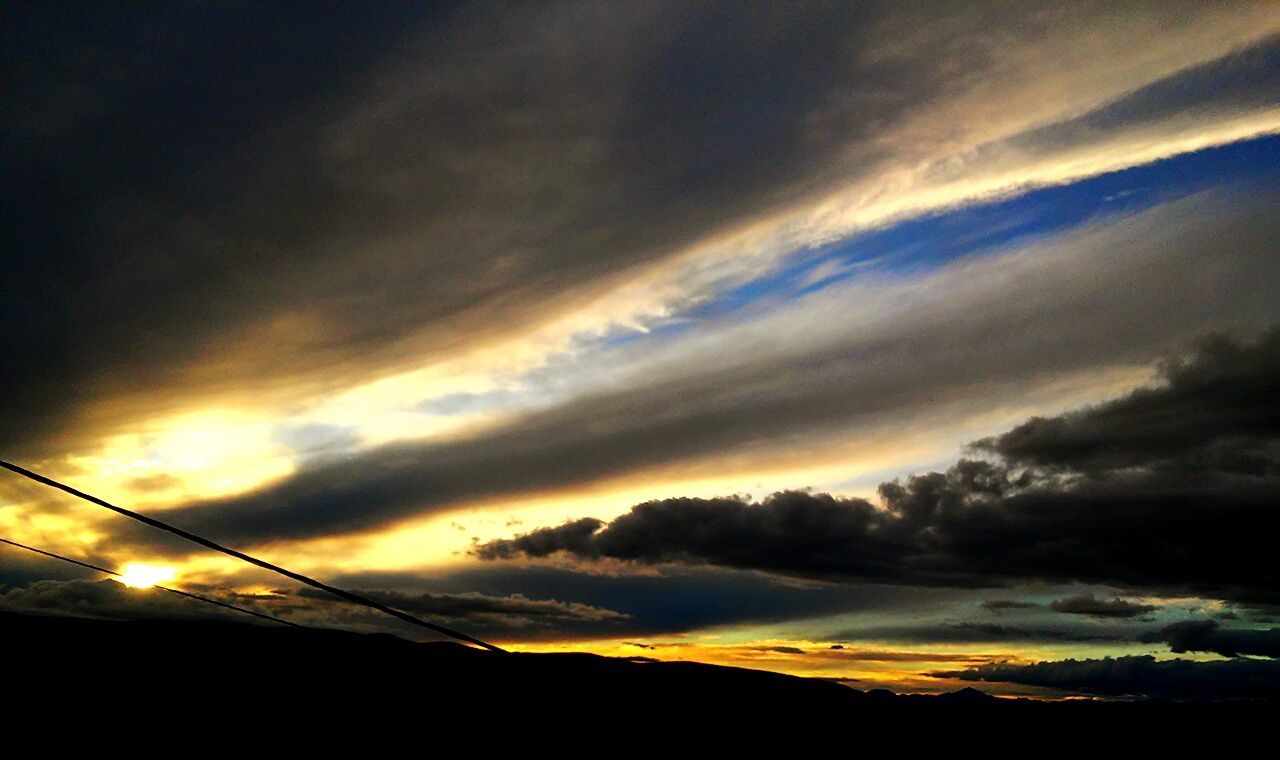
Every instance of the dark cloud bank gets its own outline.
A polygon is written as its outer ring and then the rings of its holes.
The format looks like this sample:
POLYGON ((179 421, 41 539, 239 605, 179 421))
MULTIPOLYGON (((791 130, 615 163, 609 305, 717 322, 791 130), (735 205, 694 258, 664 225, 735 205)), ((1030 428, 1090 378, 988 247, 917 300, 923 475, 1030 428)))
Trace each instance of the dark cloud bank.
MULTIPOLYGON (((360 590, 361 594, 387 605, 451 625, 465 626, 469 631, 535 637, 548 631, 557 637, 587 631, 608 632, 627 619, 628 615, 582 603, 530 598, 519 594, 491 595, 473 592, 458 593, 406 592, 391 590, 360 590)), ((248 621, 242 614, 151 589, 133 589, 111 579, 99 580, 74 579, 65 581, 41 580, 19 587, 0 591, 0 609, 127 620, 146 619, 228 619, 248 621)), ((312 626, 371 631, 394 631, 414 638, 422 632, 370 610, 339 602, 320 592, 307 589, 248 594, 218 588, 188 587, 213 599, 312 626)))
MULTIPOLYGON (((561 553, 585 559, 607 558, 645 563, 706 564, 818 579, 951 586, 987 586, 1029 581, 1078 582, 1189 593, 1249 602, 1275 603, 1280 583, 1273 557, 1280 492, 1280 409, 1274 389, 1280 386, 1280 331, 1273 329, 1251 343, 1209 338, 1192 357, 1164 365, 1164 383, 1110 402, 1051 418, 1034 418, 1004 434, 974 444, 987 459, 963 459, 949 469, 880 485, 884 509, 863 500, 797 491, 777 493, 758 503, 735 497, 711 499, 672 498, 644 503, 609 523, 587 518, 478 547, 477 554, 484 559, 536 558, 561 553)), ((1061 611, 1118 616, 1147 611, 1123 602, 1076 598, 1058 601, 1061 611)))
POLYGON ((1154 605, 1142 604, 1119 598, 1101 599, 1091 594, 1083 594, 1052 601, 1049 606, 1054 611, 1062 613, 1108 618, 1133 618, 1149 613, 1157 609, 1154 605))
POLYGON ((1225 629, 1215 620, 1189 620, 1171 624, 1158 631, 1143 634, 1139 640, 1149 643, 1167 643, 1174 653, 1201 652, 1211 652, 1227 657, 1255 656, 1280 658, 1280 627, 1266 630, 1254 629, 1225 629))
POLYGON ((1280 661, 1237 659, 1207 662, 1184 660, 1158 660, 1150 655, 1086 660, 1071 659, 1025 665, 994 663, 957 671, 940 671, 930 675, 971 681, 1015 683, 1072 692, 1118 697, 1125 696, 1199 700, 1265 698, 1273 699, 1280 696, 1280 661))

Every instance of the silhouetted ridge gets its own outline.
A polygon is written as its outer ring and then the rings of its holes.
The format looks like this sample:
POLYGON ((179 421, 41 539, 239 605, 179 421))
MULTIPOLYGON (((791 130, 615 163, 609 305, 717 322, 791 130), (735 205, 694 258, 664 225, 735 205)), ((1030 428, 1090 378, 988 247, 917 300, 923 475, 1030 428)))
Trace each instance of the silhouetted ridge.
MULTIPOLYGON (((605 732, 642 724, 652 730, 747 732, 798 730, 825 732, 858 725, 889 737, 885 732, 930 730, 913 741, 940 741, 945 732, 970 730, 974 725, 999 725, 1003 733, 966 740, 970 745, 998 747, 1013 733, 1049 730, 1060 722, 1127 725, 1133 721, 1205 724, 1240 720, 1259 705, 1232 703, 1181 704, 1165 702, 1038 702, 995 698, 971 687, 939 696, 905 696, 878 689, 866 693, 831 681, 739 668, 638 658, 612 658, 583 653, 497 653, 450 642, 416 643, 390 635, 213 621, 177 620, 119 621, 0 612, 0 633, 6 648, 6 688, 15 696, 13 721, 75 713, 78 721, 108 720, 109 713, 83 713, 86 697, 139 709, 148 719, 187 723, 219 716, 270 716, 263 724, 236 724, 240 737, 322 718, 369 726, 394 734, 417 731, 421 724, 487 732, 496 719, 505 729, 542 730, 573 724, 575 731, 605 732)), ((313 727, 290 741, 332 749, 322 738, 329 727, 313 727)))

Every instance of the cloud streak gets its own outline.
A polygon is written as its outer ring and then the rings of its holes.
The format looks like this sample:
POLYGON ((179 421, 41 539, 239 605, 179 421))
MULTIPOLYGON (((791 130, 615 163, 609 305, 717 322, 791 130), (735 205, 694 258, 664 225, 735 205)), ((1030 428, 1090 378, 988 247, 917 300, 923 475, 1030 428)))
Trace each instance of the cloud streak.
POLYGON ((1119 598, 1105 599, 1098 598, 1091 594, 1084 594, 1051 601, 1049 608, 1060 613, 1107 618, 1132 618, 1147 614, 1156 610, 1157 606, 1138 603, 1119 598))
POLYGON ((1127 360, 1146 362, 1173 342, 1213 326, 1261 326, 1280 315, 1256 283, 1277 276, 1269 242, 1280 230, 1262 202, 1248 217, 1216 218, 1213 198, 1195 198, 1047 245, 956 264, 926 279, 828 292, 758 321, 710 331, 671 344, 623 370, 610 386, 479 434, 450 441, 390 445, 341 460, 304 468, 279 484, 241 497, 193 504, 169 513, 177 525, 232 541, 249 542, 361 530, 481 499, 566 488, 731 452, 776 455, 777 443, 802 437, 810 446, 880 424, 901 425, 942 415, 972 413, 1064 374, 1101 369, 1127 360))
MULTIPOLYGON (((586 604, 530 598, 520 594, 490 595, 472 592, 462 593, 405 592, 393 590, 363 590, 358 592, 394 608, 490 634, 533 636, 549 629, 559 636, 583 631, 606 632, 625 623, 629 615, 586 604)), ((131 589, 111 579, 94 581, 75 579, 66 581, 42 580, 0 592, 0 608, 17 611, 126 620, 145 619, 247 619, 242 615, 149 589, 131 589)), ((214 599, 309 626, 372 631, 392 631, 411 637, 421 636, 421 631, 378 613, 339 602, 306 589, 248 593, 201 587, 198 591, 214 599)))
MULTIPOLYGON (((1269 558, 1280 486, 1280 420, 1271 390, 1280 378, 1280 330, 1273 329, 1252 343, 1209 339, 1194 356, 1166 364, 1163 385, 1141 389, 1113 401, 1053 418, 1033 420, 1004 435, 978 443, 978 449, 1006 454, 1000 461, 962 460, 949 469, 880 485, 883 508, 866 501, 798 491, 777 493, 756 504, 743 498, 658 500, 642 504, 608 523, 588 518, 480 546, 476 554, 490 560, 565 554, 589 560, 605 558, 635 562, 707 564, 819 579, 984 587, 1019 581, 1081 582, 1194 592, 1228 598, 1276 602, 1277 576, 1269 558), (1074 445, 1082 434, 1104 440, 1123 435, 1124 447, 1091 446, 1084 462, 1074 445), (1034 466, 1022 466, 1034 454, 1034 466)), ((1154 609, 1146 605, 1082 596, 1054 601, 1055 611, 1109 617, 1131 617, 1154 609)))
POLYGON ((1266 45, 1280 24, 1274 10, 1246 3, 1172 9, 1155 3, 1126 9, 1081 6, 1028 15, 1018 8, 909 12, 894 4, 747 10, 728 5, 385 9, 361 25, 343 17, 249 8, 136 10, 109 18, 21 14, 21 44, 6 45, 6 68, 19 72, 5 122, 7 200, 1 225, 12 261, 1 287, 12 410, 0 423, 0 439, 10 451, 51 453, 166 413, 213 403, 284 406, 563 323, 561 338, 664 312, 767 268, 781 255, 890 218, 1108 168, 1188 150, 1185 120, 1214 121, 1191 141, 1200 147, 1276 128, 1265 87, 1206 87, 1180 69, 1213 65, 1231 72, 1268 69, 1247 56, 1213 64, 1240 47, 1266 45), (207 77, 174 79, 174 70, 211 72, 207 77), (221 53, 233 41, 242 54, 232 63, 221 53))

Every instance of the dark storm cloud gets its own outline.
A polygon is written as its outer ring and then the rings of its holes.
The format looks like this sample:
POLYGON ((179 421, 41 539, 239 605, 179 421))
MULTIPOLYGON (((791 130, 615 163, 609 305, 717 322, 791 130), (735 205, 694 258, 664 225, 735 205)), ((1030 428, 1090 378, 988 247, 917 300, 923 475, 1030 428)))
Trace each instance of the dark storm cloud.
POLYGON ((252 224, 252 214, 244 214, 244 201, 275 210, 282 227, 310 223, 305 218, 289 220, 284 186, 247 187, 251 165, 288 148, 288 140, 258 147, 256 156, 251 137, 315 105, 316 95, 363 71, 385 52, 386 37, 410 21, 403 10, 357 9, 344 3, 317 4, 304 17, 281 8, 179 5, 160 7, 116 4, 61 6, 13 2, 4 8, 3 69, 6 72, 0 135, 4 145, 2 221, 5 277, 0 279, 0 315, 11 328, 2 339, 12 403, 0 423, 0 443, 36 449, 48 433, 78 417, 84 404, 121 390, 173 378, 171 362, 190 362, 224 328, 237 329, 262 318, 262 309, 236 316, 242 305, 265 305, 268 289, 279 292, 278 312, 295 307, 285 301, 288 289, 261 281, 271 259, 283 256, 251 241, 245 248, 223 247, 226 227, 252 224), (247 194, 238 212, 232 197, 247 194))
POLYGON ((1196 652, 1213 652, 1227 657, 1256 656, 1280 658, 1280 627, 1267 630, 1234 628, 1224 628, 1216 620, 1191 620, 1171 624, 1157 631, 1149 632, 1141 636, 1140 640, 1147 643, 1166 642, 1174 653, 1196 652))
POLYGON ((1236 660, 1205 662, 1178 659, 1162 661, 1149 656, 1131 656, 1115 658, 1053 661, 1022 665, 1002 663, 988 664, 966 670, 937 672, 932 676, 973 681, 1013 683, 1108 696, 1139 696, 1188 700, 1266 698, 1280 697, 1280 662, 1253 660, 1236 660))
MULTIPOLYGON (((1228 39, 1249 40, 1249 6, 1122 9, 1084 6, 1032 13, 1003 4, 915 11, 896 4, 716 4, 356 5, 68 6, 10 3, 4 25, 4 145, 0 299, 9 404, 0 422, 0 444, 24 454, 49 451, 56 435, 90 437, 134 417, 223 396, 247 399, 321 392, 491 339, 514 324, 535 324, 643 267, 716 233, 875 173, 889 161, 910 167, 953 139, 955 125, 899 130, 915 114, 1016 73, 1043 44, 1074 39, 1091 51, 1101 16, 1133 35, 1155 27, 1163 38, 1195 41, 1206 25, 1228 39)), ((1131 106, 1116 120, 1160 118, 1207 97, 1221 114, 1257 107, 1263 88, 1194 88, 1158 95, 1158 107, 1131 106)), ((1098 131, 1086 123, 1015 148, 1021 156, 1098 131)), ((987 110, 971 123, 984 125, 1008 115, 987 110)), ((1224 50, 1204 42, 1189 59, 1224 50)))
POLYGON ((30 447, 81 402, 146 390, 153 406, 171 400, 161 391, 180 382, 182 393, 276 392, 283 383, 331 387, 411 356, 420 359, 540 317, 636 265, 656 260, 705 234, 811 194, 846 171, 867 171, 881 159, 872 147, 908 110, 938 94, 954 66, 980 65, 986 51, 958 45, 927 60, 876 62, 868 55, 883 12, 873 7, 735 7, 563 5, 421 9, 391 5, 369 11, 338 3, 333 7, 214 7, 67 9, 24 6, 10 10, 6 24, 3 229, 7 271, 0 290, 11 411, 0 422, 0 442, 30 447))
POLYGON ((1101 599, 1091 594, 1082 594, 1051 601, 1049 608, 1061 613, 1110 618, 1134 618, 1159 609, 1155 606, 1138 603, 1119 598, 1101 599))
POLYGON ((1280 407, 1272 399, 1277 375, 1274 333, 1254 350, 1222 337, 1204 342, 1194 361, 1171 361, 1162 368, 1167 386, 1135 392, 1122 401, 1048 419, 1036 417, 998 437, 978 442, 977 448, 995 453, 1014 464, 1082 472, 1120 470, 1130 467, 1153 468, 1174 478, 1202 468, 1211 473, 1263 476, 1277 476, 1280 423, 1280 407))
MULTIPOLYGON (((1273 329, 1250 343, 1211 338, 1191 357, 1165 365, 1164 383, 1088 409, 1034 421, 981 446, 1010 456, 1001 462, 962 460, 949 469, 882 484, 883 509, 866 501, 805 492, 779 492, 756 504, 740 497, 713 499, 664 499, 641 504, 609 523, 582 520, 479 546, 476 554, 489 560, 562 554, 648 563, 708 564, 820 579, 985 587, 1018 581, 1084 582, 1135 588, 1167 589, 1244 600, 1276 601, 1280 580, 1271 555, 1280 519, 1280 399, 1280 330, 1273 329), (1130 443, 1083 456, 1076 445, 1082 436, 1095 441, 1123 440, 1130 443), (1023 467, 1028 451, 1038 452, 1033 466, 1023 467), (1035 428, 1034 447, 1028 445, 1027 427, 1035 428)), ((1078 599, 1058 601, 1055 610, 1113 615, 1145 612, 1131 604, 1078 599)))
MULTIPOLYGON (((817 446, 831 436, 876 425, 901 425, 939 413, 939 408, 987 408, 991 398, 973 399, 974 387, 998 397, 1025 391, 1029 381, 1132 361, 1150 361, 1171 342, 1212 325, 1258 325, 1280 316, 1280 306, 1256 283, 1280 277, 1280 261, 1271 254, 1280 226, 1262 192, 1254 202, 1233 194, 1193 198, 1048 246, 1008 257, 955 265, 917 286, 910 283, 881 292, 823 296, 772 317, 672 343, 616 384, 470 437, 438 442, 393 444, 337 461, 302 467, 295 476, 256 492, 167 512, 177 525, 229 541, 250 542, 361 530, 476 499, 565 488, 649 468, 731 452, 774 455, 779 441, 817 446), (1212 271, 1203 268, 1206 255, 1214 260, 1212 271)), ((953 476, 935 474, 889 489, 901 504, 933 498, 925 491, 967 486, 959 471, 953 476)), ((1155 498, 1109 480, 1094 484, 1101 498, 1155 498)), ((818 519, 876 521, 878 517, 853 515, 866 506, 841 504, 818 519)), ((1053 491, 1020 489, 1014 500, 1055 499, 1053 491)), ((1040 512, 1045 529, 1068 505, 1050 506, 1040 512)), ((1214 451, 1236 451, 1240 443, 1217 437, 1214 451)), ((589 522, 559 532, 587 533, 589 522)))

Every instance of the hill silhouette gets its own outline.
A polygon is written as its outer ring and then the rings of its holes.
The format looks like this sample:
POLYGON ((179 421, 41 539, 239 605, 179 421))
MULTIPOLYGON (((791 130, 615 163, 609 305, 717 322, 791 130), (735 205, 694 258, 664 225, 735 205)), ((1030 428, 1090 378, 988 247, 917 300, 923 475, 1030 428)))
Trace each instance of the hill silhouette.
MULTIPOLYGON (((276 627, 220 621, 166 620, 120 621, 0 612, 6 658, 5 672, 12 724, 76 714, 76 724, 127 721, 131 715, 145 722, 215 727, 255 741, 289 725, 291 747, 336 747, 328 742, 349 741, 351 726, 361 727, 356 736, 414 734, 426 727, 449 731, 545 730, 606 733, 635 727, 747 738, 765 733, 799 731, 812 735, 857 728, 879 737, 910 736, 912 742, 939 742, 962 733, 969 745, 1000 746, 1016 737, 1063 730, 1066 725, 1154 735, 1172 727, 1238 724, 1252 710, 1275 704, 1135 702, 1044 702, 998 699, 971 688, 937 696, 904 696, 880 690, 864 692, 829 681, 706 664, 602 657, 590 654, 497 654, 453 643, 416 643, 389 635, 276 627)), ((647 743, 657 738, 643 732, 627 741, 647 743)), ((504 741, 514 738, 503 733, 489 738, 504 741)))

